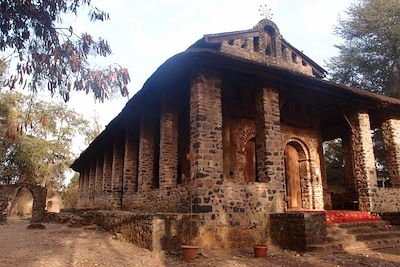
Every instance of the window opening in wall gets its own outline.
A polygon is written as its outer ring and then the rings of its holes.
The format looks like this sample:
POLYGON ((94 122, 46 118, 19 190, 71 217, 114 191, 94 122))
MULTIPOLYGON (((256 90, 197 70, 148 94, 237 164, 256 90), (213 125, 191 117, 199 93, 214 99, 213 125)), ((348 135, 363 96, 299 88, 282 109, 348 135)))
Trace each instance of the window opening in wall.
POLYGON ((260 43, 258 35, 257 37, 253 37, 253 47, 254 51, 258 52, 259 50, 260 43))
POLYGON ((232 40, 228 40, 228 44, 230 45, 234 45, 234 39, 230 39, 232 40))
POLYGON ((296 54, 292 52, 292 62, 297 64, 297 55, 296 54))
POLYGON ((348 150, 345 154, 343 141, 340 137, 332 140, 326 141, 323 144, 323 148, 327 179, 328 189, 331 199, 332 209, 337 210, 358 210, 358 201, 352 185, 352 178, 353 180, 351 156, 348 150))
POLYGON ((307 65, 306 61, 302 60, 302 64, 303 66, 307 66, 307 65))
POLYGON ((382 130, 380 128, 376 128, 371 131, 372 135, 373 145, 373 147, 375 159, 375 164, 377 175, 378 187, 382 187, 383 188, 392 186, 391 183, 389 176, 389 172, 387 166, 386 156, 384 148, 384 142, 382 130))

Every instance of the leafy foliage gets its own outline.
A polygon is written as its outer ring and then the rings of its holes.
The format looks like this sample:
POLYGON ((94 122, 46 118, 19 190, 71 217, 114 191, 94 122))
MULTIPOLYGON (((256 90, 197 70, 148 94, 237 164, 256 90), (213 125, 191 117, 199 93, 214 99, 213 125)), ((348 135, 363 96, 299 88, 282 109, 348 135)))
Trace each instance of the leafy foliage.
POLYGON ((94 93, 96 99, 103 101, 117 88, 124 97, 128 95, 127 85, 130 80, 128 70, 117 65, 111 66, 104 69, 94 69, 90 67, 89 56, 101 56, 105 57, 111 54, 111 49, 106 40, 99 38, 97 40, 88 33, 76 34, 71 26, 61 25, 62 17, 66 15, 77 15, 80 7, 89 8, 89 16, 91 21, 103 21, 109 19, 109 14, 92 6, 90 0, 2 0, 0 4, 0 51, 9 52, 18 56, 19 61, 16 68, 16 73, 10 76, 5 83, 8 87, 13 88, 18 85, 24 88, 27 86, 34 92, 47 87, 51 94, 59 93, 65 101, 69 101, 69 95, 72 90, 90 92, 94 93))
POLYGON ((339 24, 336 28, 336 34, 343 38, 343 44, 336 46, 339 50, 339 55, 331 59, 329 66, 331 73, 332 79, 337 82, 351 86, 358 86, 368 90, 396 97, 400 97, 400 0, 360 0, 355 2, 347 11, 348 18, 339 20, 339 24))
POLYGON ((328 183, 330 189, 334 189, 342 187, 342 188, 346 186, 345 182, 344 171, 342 147, 342 139, 335 139, 330 141, 324 142, 323 148, 324 150, 324 155, 326 166, 326 171, 328 183))
POLYGON ((84 136, 85 134, 85 145, 88 146, 101 132, 104 127, 101 124, 97 115, 96 115, 92 118, 90 127, 88 127, 85 131, 84 136))
POLYGON ((0 94, 0 183, 12 183, 24 176, 31 182, 44 185, 49 189, 53 188, 55 189, 59 188, 65 178, 65 172, 68 168, 74 156, 71 150, 72 140, 76 134, 84 132, 89 127, 89 123, 82 116, 67 108, 65 104, 59 103, 55 104, 37 100, 37 99, 14 92, 0 94))
POLYGON ((69 184, 63 188, 61 195, 61 197, 63 201, 64 206, 67 208, 76 208, 78 199, 78 193, 79 185, 78 187, 79 178, 79 174, 75 173, 71 180, 69 184))

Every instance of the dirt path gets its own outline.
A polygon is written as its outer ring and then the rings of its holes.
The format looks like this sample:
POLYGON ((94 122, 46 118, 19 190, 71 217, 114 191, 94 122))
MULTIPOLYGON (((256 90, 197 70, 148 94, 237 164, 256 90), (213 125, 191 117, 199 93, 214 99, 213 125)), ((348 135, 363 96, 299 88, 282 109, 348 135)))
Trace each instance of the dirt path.
POLYGON ((114 240, 110 234, 91 228, 71 228, 65 225, 46 224, 46 230, 26 230, 28 222, 14 218, 5 225, 0 225, 0 266, 33 266, 47 266, 51 267, 64 266, 170 266, 294 266, 400 266, 400 248, 383 249, 379 251, 363 251, 351 254, 345 253, 307 253, 302 255, 292 252, 271 249, 267 259, 254 259, 250 250, 224 252, 220 251, 203 251, 204 255, 199 257, 191 264, 183 262, 180 255, 166 255, 139 248, 131 244, 122 241, 114 240))

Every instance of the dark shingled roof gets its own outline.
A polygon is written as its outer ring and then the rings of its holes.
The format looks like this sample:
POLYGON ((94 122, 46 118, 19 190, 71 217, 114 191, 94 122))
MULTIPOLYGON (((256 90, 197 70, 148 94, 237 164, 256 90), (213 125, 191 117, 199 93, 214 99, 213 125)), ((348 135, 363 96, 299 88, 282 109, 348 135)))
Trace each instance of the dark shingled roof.
POLYGON ((179 77, 178 75, 186 72, 201 63, 211 64, 216 67, 234 70, 262 77, 277 79, 287 82, 292 81, 302 84, 303 89, 332 95, 338 97, 371 105, 382 108, 388 109, 400 116, 400 100, 374 93, 361 89, 340 85, 292 71, 275 65, 259 63, 217 51, 211 48, 194 48, 193 47, 168 59, 150 76, 144 84, 141 90, 136 93, 128 102, 119 114, 109 123, 105 129, 81 154, 70 167, 76 171, 79 170, 81 161, 88 156, 94 151, 97 145, 105 141, 106 137, 122 122, 126 115, 131 114, 134 108, 140 105, 141 101, 152 94, 157 93, 165 82, 171 79, 179 77))

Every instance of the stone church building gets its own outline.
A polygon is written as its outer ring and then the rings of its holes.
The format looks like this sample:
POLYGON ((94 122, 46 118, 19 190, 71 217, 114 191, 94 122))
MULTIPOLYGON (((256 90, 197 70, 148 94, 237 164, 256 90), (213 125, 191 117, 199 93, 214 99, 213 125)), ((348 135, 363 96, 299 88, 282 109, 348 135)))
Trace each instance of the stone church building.
POLYGON ((228 235, 228 244, 253 241, 269 232, 269 215, 297 211, 322 211, 332 209, 334 199, 329 188, 323 153, 323 142, 340 138, 342 142, 344 173, 346 178, 345 199, 353 210, 375 212, 400 211, 400 100, 337 84, 324 80, 326 73, 324 69, 284 39, 274 23, 266 18, 249 30, 206 35, 183 52, 168 59, 151 75, 140 90, 73 164, 72 168, 80 173, 79 186, 79 207, 112 210, 123 210, 152 214, 192 214, 200 227, 198 234, 204 242, 220 242, 219 235, 228 235), (378 183, 372 136, 372 129, 381 129, 391 187, 381 187, 378 183))

